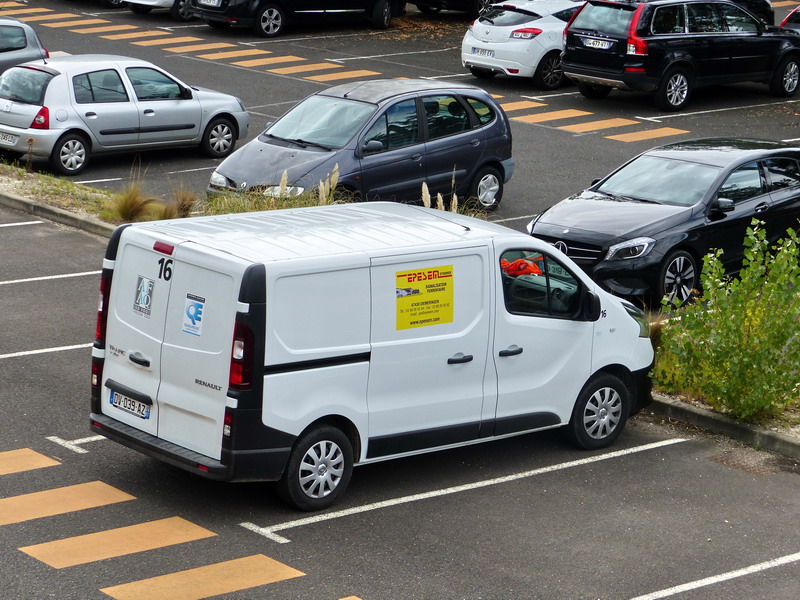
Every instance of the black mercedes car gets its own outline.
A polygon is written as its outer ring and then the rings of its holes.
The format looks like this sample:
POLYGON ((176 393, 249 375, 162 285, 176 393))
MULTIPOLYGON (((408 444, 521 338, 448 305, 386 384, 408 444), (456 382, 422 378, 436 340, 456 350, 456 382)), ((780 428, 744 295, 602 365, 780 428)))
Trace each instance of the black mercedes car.
POLYGON ((772 242, 782 237, 789 227, 797 230, 800 217, 800 147, 764 140, 714 138, 678 142, 652 149, 634 158, 587 189, 560 202, 537 216, 529 225, 531 235, 548 241, 570 257, 603 287, 622 296, 647 297, 656 301, 666 296, 673 303, 682 304, 690 298, 692 290, 698 288, 702 257, 715 247, 723 250, 722 260, 728 274, 735 275, 741 268, 746 230, 754 217, 764 222, 768 238, 772 242))

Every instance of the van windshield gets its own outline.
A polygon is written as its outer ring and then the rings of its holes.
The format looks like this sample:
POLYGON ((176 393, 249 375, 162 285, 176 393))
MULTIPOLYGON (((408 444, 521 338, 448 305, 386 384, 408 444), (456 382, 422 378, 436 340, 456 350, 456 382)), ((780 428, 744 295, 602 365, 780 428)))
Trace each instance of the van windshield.
POLYGON ((599 2, 589 2, 578 14, 569 29, 577 29, 586 30, 613 36, 626 37, 634 14, 635 6, 623 4, 599 2))
POLYGON ((47 87, 54 75, 50 73, 33 68, 23 67, 13 67, 0 75, 0 98, 27 104, 42 105, 47 87))

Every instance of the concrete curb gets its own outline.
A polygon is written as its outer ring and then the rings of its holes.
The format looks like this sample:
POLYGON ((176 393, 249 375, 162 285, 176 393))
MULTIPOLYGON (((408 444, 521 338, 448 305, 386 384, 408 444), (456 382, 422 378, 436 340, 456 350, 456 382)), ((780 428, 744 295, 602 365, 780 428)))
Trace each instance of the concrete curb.
MULTIPOLYGON (((676 400, 657 394, 653 394, 653 403, 648 407, 652 412, 720 434, 725 435, 746 444, 777 453, 800 461, 800 442, 785 434, 762 427, 740 423, 722 415, 676 400)), ((104 237, 109 237, 116 226, 5 192, 0 192, 0 204, 21 211, 104 237)))
POLYGON ((647 409, 655 413, 717 433, 722 434, 746 444, 765 450, 777 453, 795 459, 800 459, 800 442, 783 433, 760 426, 741 423, 720 414, 654 393, 653 402, 647 409))

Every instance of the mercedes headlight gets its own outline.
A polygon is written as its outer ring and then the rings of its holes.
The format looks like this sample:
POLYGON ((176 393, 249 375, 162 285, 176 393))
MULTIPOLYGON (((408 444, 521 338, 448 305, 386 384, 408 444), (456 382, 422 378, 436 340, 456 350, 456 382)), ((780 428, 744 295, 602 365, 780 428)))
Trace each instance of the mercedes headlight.
POLYGON ((655 240, 648 237, 641 237, 616 244, 610 247, 604 260, 619 259, 627 259, 643 257, 649 253, 655 244, 655 240))

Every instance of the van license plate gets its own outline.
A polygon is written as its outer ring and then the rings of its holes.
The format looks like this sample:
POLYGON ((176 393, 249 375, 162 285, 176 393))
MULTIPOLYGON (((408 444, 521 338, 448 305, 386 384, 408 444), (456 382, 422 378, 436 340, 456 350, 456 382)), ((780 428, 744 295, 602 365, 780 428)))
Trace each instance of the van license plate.
POLYGON ((474 55, 492 58, 495 56, 494 50, 472 47, 472 54, 474 55))
POLYGON ((219 7, 221 3, 221 0, 198 0, 197 4, 206 6, 219 7))
POLYGON ((0 133, 0 143, 7 145, 12 145, 10 146, 16 145, 19 136, 4 133, 0 133))
POLYGON ((613 42, 610 41, 587 38, 583 38, 583 43, 585 47, 596 49, 606 50, 610 48, 613 42))
POLYGON ((112 390, 111 393, 110 403, 114 406, 124 411, 132 414, 144 419, 149 419, 150 413, 150 406, 144 403, 118 393, 112 390))

